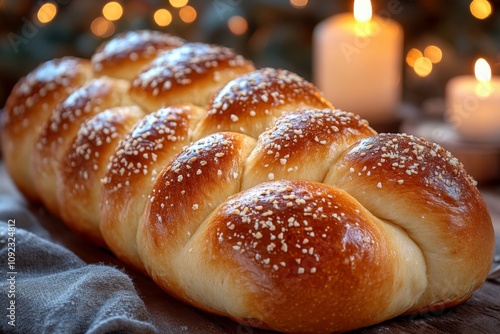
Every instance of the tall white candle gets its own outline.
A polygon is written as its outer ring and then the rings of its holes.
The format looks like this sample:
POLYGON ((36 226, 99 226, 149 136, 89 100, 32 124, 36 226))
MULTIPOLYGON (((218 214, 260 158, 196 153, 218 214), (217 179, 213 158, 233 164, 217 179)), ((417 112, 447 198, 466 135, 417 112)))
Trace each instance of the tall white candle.
POLYGON ((363 2, 354 0, 354 15, 350 13, 339 14, 325 20, 316 27, 314 34, 314 49, 313 72, 314 82, 324 93, 327 98, 338 108, 356 113, 369 120, 376 123, 383 123, 393 119, 401 98, 401 78, 403 42, 403 31, 401 26, 389 18, 391 12, 387 11, 384 17, 376 15, 372 17, 371 2, 367 0, 363 2))
POLYGON ((463 138, 468 141, 485 142, 500 142, 500 77, 492 77, 490 65, 483 59, 481 58, 475 62, 475 77, 471 75, 463 75, 452 78, 446 85, 446 111, 445 118, 458 133, 463 138))

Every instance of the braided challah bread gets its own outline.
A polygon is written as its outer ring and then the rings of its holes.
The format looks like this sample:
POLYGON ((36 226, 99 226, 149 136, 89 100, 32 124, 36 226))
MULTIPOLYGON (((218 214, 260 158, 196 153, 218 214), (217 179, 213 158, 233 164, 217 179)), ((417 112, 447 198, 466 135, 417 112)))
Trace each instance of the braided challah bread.
POLYGON ((102 45, 90 60, 65 58, 44 63, 17 83, 8 99, 3 116, 2 142, 6 168, 21 192, 32 201, 40 201, 78 234, 112 251, 119 259, 149 276, 168 293, 203 310, 232 318, 239 323, 284 332, 307 333, 341 332, 371 325, 404 314, 423 312, 436 307, 449 307, 465 302, 484 281, 492 261, 494 240, 491 218, 473 179, 450 153, 424 139, 402 134, 379 134, 357 115, 334 108, 311 83, 286 70, 270 68, 255 69, 250 61, 221 46, 187 42, 160 32, 138 31, 122 34, 102 45))

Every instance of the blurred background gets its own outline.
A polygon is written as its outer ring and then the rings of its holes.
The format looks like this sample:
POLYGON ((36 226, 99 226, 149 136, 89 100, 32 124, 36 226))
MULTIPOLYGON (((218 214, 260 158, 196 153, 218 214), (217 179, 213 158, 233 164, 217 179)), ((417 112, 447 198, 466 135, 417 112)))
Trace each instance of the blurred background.
MULTIPOLYGON (((221 44, 232 48, 254 61, 257 67, 269 66, 286 68, 312 81, 312 32, 319 22, 334 14, 353 10, 353 1, 297 0, 122 0, 115 1, 39 0, 0 0, 0 108, 3 104, 16 81, 43 61, 68 55, 90 57, 97 46, 107 39, 120 32, 133 29, 156 29, 180 36, 188 40, 221 44)), ((402 63, 404 101, 419 105, 435 97, 442 96, 446 81, 457 74, 472 73, 474 60, 480 55, 489 61, 493 74, 500 74, 500 1, 486 0, 441 0, 372 0, 373 12, 395 5, 400 6, 401 10, 390 18, 402 24, 404 31, 404 63, 402 63)))

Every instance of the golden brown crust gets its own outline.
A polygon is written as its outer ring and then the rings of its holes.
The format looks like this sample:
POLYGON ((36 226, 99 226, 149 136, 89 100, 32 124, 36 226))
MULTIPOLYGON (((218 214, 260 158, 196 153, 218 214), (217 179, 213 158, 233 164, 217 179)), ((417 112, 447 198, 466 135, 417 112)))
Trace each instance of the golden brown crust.
POLYGON ((177 48, 163 52, 157 57, 132 80, 131 95, 136 101, 146 109, 152 111, 161 107, 183 103, 191 103, 205 107, 214 93, 227 82, 240 75, 254 70, 253 64, 230 49, 219 46, 200 43, 188 43, 177 48))
POLYGON ((191 144, 179 154, 157 180, 152 190, 138 236, 140 254, 148 272, 161 286, 179 296, 187 296, 179 287, 176 269, 172 266, 173 260, 179 251, 188 241, 208 215, 221 203, 233 194, 239 191, 245 160, 255 144, 255 140, 247 136, 236 133, 216 133, 191 144))
POLYGON ((43 126, 55 106, 67 96, 70 92, 90 79, 92 71, 88 60, 70 57, 51 60, 40 65, 17 83, 13 89, 7 100, 4 112, 2 114, 2 149, 6 168, 20 191, 28 198, 32 200, 38 200, 39 196, 33 186, 33 173, 30 162, 34 145, 43 126))
POLYGON ((325 109, 321 110, 315 109, 297 110, 284 114, 276 120, 271 128, 259 136, 257 147, 250 156, 246 166, 242 189, 247 189, 261 182, 282 179, 299 179, 322 182, 331 165, 345 149, 362 138, 375 135, 375 131, 369 127, 367 122, 356 115, 338 110, 325 109))
MULTIPOLYGON (((404 234, 386 226, 372 216, 354 199, 342 191, 326 185, 307 181, 288 181, 282 180, 262 184, 231 197, 215 210, 191 237, 182 236, 187 242, 180 251, 173 221, 167 222, 168 214, 157 216, 153 212, 169 210, 161 206, 164 196, 157 196, 150 206, 149 217, 142 225, 144 229, 139 235, 141 250, 150 249, 143 255, 152 266, 150 274, 168 291, 188 302, 208 311, 230 316, 240 322, 285 332, 318 333, 353 329, 397 315, 399 308, 393 308, 392 299, 398 299, 403 304, 398 307, 410 307, 413 298, 423 291, 421 275, 425 275, 422 263, 407 262, 406 258, 420 255, 416 246, 406 254, 394 238, 404 238, 404 234), (416 267, 421 270, 403 277, 398 273, 401 266, 403 272, 410 272, 416 267), (405 284, 411 293, 401 296, 400 284, 405 284), (194 270, 202 271, 204 275, 193 275, 194 270)), ((162 186, 162 191, 169 191, 168 186, 162 186)))
POLYGON ((403 228, 421 249, 426 258, 429 287, 419 300, 413 311, 435 304, 448 303, 452 304, 456 300, 461 300, 482 284, 489 270, 493 254, 494 244, 494 235, 490 217, 485 204, 473 180, 464 169, 463 165, 448 152, 438 145, 424 139, 402 134, 383 134, 361 140, 346 151, 329 173, 324 182, 345 190, 376 216, 389 221, 403 228))
POLYGON ((178 37, 157 31, 147 30, 138 30, 121 33, 115 36, 110 40, 105 42, 98 47, 91 59, 92 63, 92 67, 96 75, 104 75, 131 80, 140 70, 143 67, 153 60, 160 52, 180 46, 186 42, 178 37))
POLYGON ((128 88, 128 82, 111 79, 107 77, 102 77, 92 80, 74 91, 63 101, 57 105, 42 129, 33 151, 33 168, 35 177, 34 184, 39 194, 43 194, 42 200, 45 206, 55 215, 59 215, 59 207, 56 194, 57 176, 57 171, 65 152, 74 138, 81 124, 87 119, 106 109, 122 105, 127 105, 128 101, 126 96, 128 88))
POLYGON ((191 105, 181 105, 162 109, 148 115, 136 124, 133 128, 120 142, 110 160, 106 174, 103 179, 101 221, 100 226, 101 232, 106 242, 115 255, 127 263, 142 271, 144 270, 142 263, 138 256, 135 238, 139 219, 142 214, 152 187, 156 179, 161 172, 182 149, 189 141, 189 133, 203 112, 201 108, 191 105))
POLYGON ((315 86, 296 74, 283 69, 265 68, 241 76, 228 82, 214 97, 208 109, 207 115, 203 118, 196 130, 194 138, 198 139, 204 136, 217 131, 227 131, 240 132, 256 138, 283 113, 300 109, 316 108, 317 109, 332 108, 331 103, 326 100, 315 86))
POLYGON ((95 243, 104 247, 105 243, 102 237, 99 226, 100 220, 100 208, 101 180, 105 175, 109 159, 118 144, 119 140, 145 115, 138 107, 119 107, 108 109, 85 121, 80 128, 74 140, 64 155, 61 164, 57 188, 61 216, 68 226, 95 243))
POLYGON ((215 258, 235 262, 251 285, 246 292, 252 294, 247 305, 254 305, 253 316, 258 320, 265 318, 266 326, 288 332, 311 332, 345 330, 372 323, 375 319, 376 310, 387 308, 390 283, 393 279, 391 269, 391 251, 384 242, 384 235, 376 223, 362 209, 357 202, 336 189, 320 184, 305 182, 282 181, 274 183, 264 183, 227 201, 211 219, 211 225, 207 233, 208 243, 205 251, 212 253, 215 258), (379 300, 378 306, 372 305, 368 300, 379 300))

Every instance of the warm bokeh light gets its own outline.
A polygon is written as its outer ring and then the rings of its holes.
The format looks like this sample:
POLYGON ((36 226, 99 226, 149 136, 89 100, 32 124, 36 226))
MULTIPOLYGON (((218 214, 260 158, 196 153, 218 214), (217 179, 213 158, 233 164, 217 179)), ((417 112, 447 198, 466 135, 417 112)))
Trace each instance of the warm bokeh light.
POLYGON ((488 17, 492 14, 492 9, 491 5, 488 0, 473 0, 469 6, 471 14, 476 18, 480 19, 484 19, 488 17))
POLYGON ((99 37, 105 38, 110 36, 114 33, 115 29, 115 27, 113 23, 105 18, 101 16, 96 18, 91 22, 90 28, 93 34, 99 37))
POLYGON ((37 18, 39 22, 44 24, 48 23, 53 20, 57 13, 57 6, 53 3, 50 2, 43 4, 39 9, 37 13, 37 18))
POLYGON ((105 18, 110 21, 114 21, 119 19, 122 17, 123 13, 123 8, 121 4, 115 1, 112 1, 103 6, 102 13, 104 17, 105 18))
POLYGON ((432 63, 429 58, 425 57, 421 57, 417 59, 416 59, 413 67, 416 74, 421 77, 427 77, 432 71, 433 66, 432 63))
POLYGON ((406 61, 409 66, 413 68, 416 60, 422 57, 423 57, 423 55, 421 51, 415 48, 413 48, 409 50, 406 57, 406 61))
POLYGON ((186 23, 191 23, 195 21, 197 16, 197 13, 194 7, 190 6, 185 6, 181 8, 179 12, 179 15, 182 21, 186 23))
POLYGON ((155 23, 159 26, 164 27, 169 25, 172 21, 172 14, 166 9, 160 9, 156 10, 153 16, 155 23))
POLYGON ((236 35, 241 35, 245 33, 248 29, 248 23, 246 19, 244 17, 240 16, 232 16, 228 21, 228 27, 231 32, 236 35))
POLYGON ((442 59, 442 50, 438 47, 434 45, 429 45, 424 49, 424 53, 423 53, 425 57, 429 58, 432 63, 435 64, 439 63, 442 59))
POLYGON ((294 7, 297 8, 303 8, 307 6, 308 2, 308 0, 290 0, 290 4, 294 7))
POLYGON ((188 2, 188 0, 169 0, 170 3, 172 7, 176 8, 180 8, 186 6, 188 2))
POLYGON ((485 59, 481 58, 479 58, 475 63, 474 70, 475 76, 479 81, 483 82, 487 82, 491 80, 491 69, 488 63, 485 59))
POLYGON ((357 21, 362 22, 366 22, 370 20, 372 16, 372 10, 371 1, 369 0, 355 0, 354 3, 354 17, 357 21))

